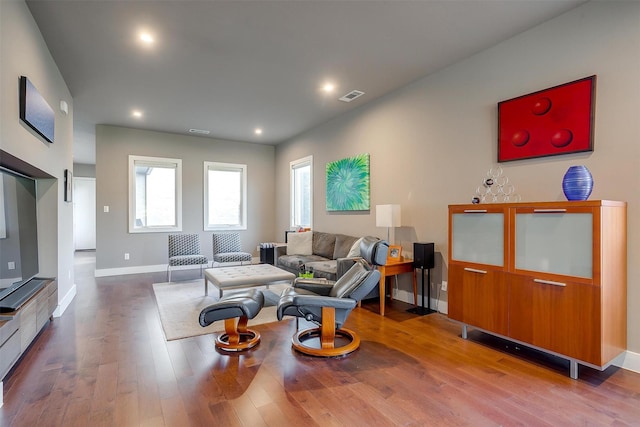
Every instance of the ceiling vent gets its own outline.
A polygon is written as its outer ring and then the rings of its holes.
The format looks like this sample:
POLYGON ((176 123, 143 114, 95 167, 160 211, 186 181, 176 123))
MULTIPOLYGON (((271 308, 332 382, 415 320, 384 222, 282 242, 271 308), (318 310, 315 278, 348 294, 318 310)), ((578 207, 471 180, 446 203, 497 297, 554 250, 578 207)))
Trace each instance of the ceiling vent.
POLYGON ((205 130, 197 129, 191 128, 193 129, 189 129, 189 133, 199 134, 203 135, 207 135, 211 133, 210 132, 209 130, 205 130))
POLYGON ((358 98, 365 94, 364 92, 358 90, 354 90, 350 92, 338 99, 341 101, 346 102, 350 102, 357 98, 358 98))

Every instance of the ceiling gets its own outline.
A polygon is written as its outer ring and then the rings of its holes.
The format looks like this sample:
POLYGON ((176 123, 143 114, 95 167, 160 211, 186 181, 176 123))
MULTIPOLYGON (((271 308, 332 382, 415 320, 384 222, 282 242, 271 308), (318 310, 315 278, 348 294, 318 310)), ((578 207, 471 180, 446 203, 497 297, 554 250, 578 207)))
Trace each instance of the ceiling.
POLYGON ((452 64, 584 3, 580 0, 386 0, 203 1, 187 0, 140 1, 94 0, 26 0, 73 98, 74 116, 74 163, 95 163, 95 124, 105 124, 183 134, 193 128, 211 131, 208 137, 236 141, 277 144, 418 79, 452 64), (348 104, 337 99, 351 90, 359 90, 366 93, 348 104), (143 46, 138 37, 140 29, 145 29, 155 37, 152 46, 143 46), (321 85, 332 81, 337 89, 331 94, 321 92, 321 85), (132 117, 133 109, 142 111, 142 118, 132 117), (260 136, 253 133, 257 127, 264 129, 260 136))

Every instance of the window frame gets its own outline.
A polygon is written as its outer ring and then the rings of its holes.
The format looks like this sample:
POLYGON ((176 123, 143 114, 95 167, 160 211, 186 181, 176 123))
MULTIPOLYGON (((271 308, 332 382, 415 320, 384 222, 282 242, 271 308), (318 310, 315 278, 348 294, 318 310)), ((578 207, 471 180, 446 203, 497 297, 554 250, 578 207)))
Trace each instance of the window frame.
POLYGON ((305 226, 313 229, 313 190, 314 186, 313 177, 313 155, 308 156, 304 157, 290 162, 290 218, 289 222, 290 227, 305 226), (295 188, 295 170, 299 168, 309 165, 310 174, 309 199, 310 208, 309 217, 309 224, 295 224, 295 218, 296 195, 295 188))
POLYGON ((248 173, 248 166, 244 164, 204 161, 203 170, 204 192, 204 203, 203 227, 204 231, 226 231, 247 230, 248 224, 248 193, 247 189, 248 173), (241 219, 240 224, 236 225, 232 224, 216 225, 209 224, 209 185, 208 172, 211 170, 240 170, 242 182, 241 185, 241 207, 240 211, 241 219))
POLYGON ((182 231, 182 159, 156 157, 133 155, 129 155, 128 167, 129 171, 128 193, 129 198, 128 229, 129 233, 152 233, 173 232, 182 231), (136 178, 135 167, 141 163, 148 164, 149 166, 164 167, 172 167, 175 171, 175 225, 171 226, 146 226, 140 227, 136 225, 136 178))

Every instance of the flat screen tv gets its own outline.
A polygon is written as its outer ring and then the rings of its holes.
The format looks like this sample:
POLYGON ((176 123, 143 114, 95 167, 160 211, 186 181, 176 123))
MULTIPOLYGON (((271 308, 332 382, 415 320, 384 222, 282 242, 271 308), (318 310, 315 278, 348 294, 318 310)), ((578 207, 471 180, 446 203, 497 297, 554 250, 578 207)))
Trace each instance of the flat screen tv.
POLYGON ((4 168, 0 168, 0 301, 37 275, 39 271, 38 254, 37 213, 37 180, 18 175, 4 168))
POLYGON ((27 77, 21 75, 20 80, 20 119, 46 141, 50 143, 54 143, 55 115, 54 111, 27 77))

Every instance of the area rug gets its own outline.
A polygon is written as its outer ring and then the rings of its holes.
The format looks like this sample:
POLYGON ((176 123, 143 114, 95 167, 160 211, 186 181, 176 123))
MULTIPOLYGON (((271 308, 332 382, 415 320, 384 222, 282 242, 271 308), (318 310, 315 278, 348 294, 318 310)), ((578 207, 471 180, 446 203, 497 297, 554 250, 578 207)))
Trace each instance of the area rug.
MULTIPOLYGON (((204 296, 204 278, 195 281, 160 283, 153 284, 153 288, 161 322, 167 341, 224 331, 224 321, 218 321, 204 328, 199 325, 199 315, 202 309, 218 300, 218 290, 210 285, 209 296, 204 296)), ((248 325, 254 325, 268 323, 277 321, 275 306, 283 289, 290 285, 287 284, 270 285, 268 291, 264 286, 258 287, 265 294, 265 305, 256 317, 249 320, 248 325)), ((224 295, 230 294, 235 291, 225 291, 224 295)))

